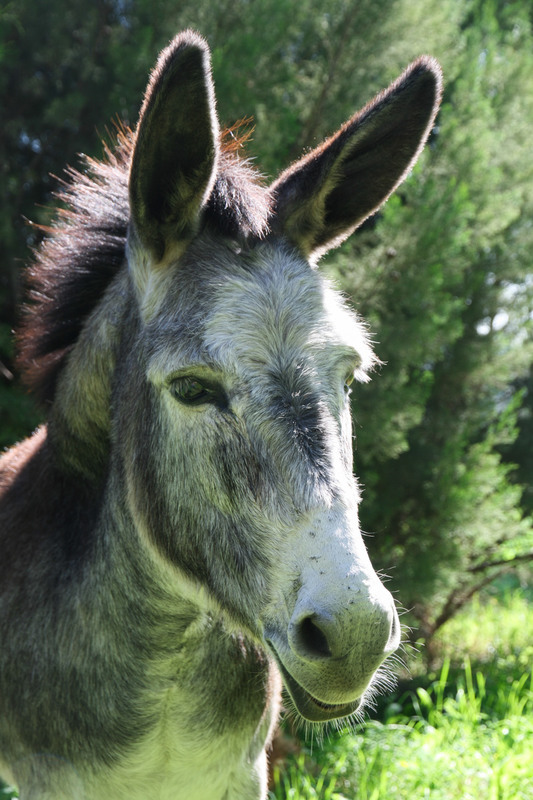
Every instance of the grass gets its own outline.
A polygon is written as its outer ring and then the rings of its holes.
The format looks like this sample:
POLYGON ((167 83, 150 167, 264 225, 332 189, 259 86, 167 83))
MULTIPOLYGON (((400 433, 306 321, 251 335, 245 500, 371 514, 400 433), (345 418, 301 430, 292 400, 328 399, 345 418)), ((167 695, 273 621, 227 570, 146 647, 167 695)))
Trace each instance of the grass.
MULTIPOLYGON (((488 595, 476 601, 464 612, 449 622, 440 635, 438 645, 443 661, 438 673, 428 676, 419 672, 407 690, 399 691, 381 706, 378 719, 370 720, 359 730, 337 735, 321 747, 309 742, 274 771, 275 785, 269 796, 270 800, 424 800, 528 800, 533 796, 533 645, 530 640, 533 627, 533 606, 521 591, 509 591, 498 598, 488 595)), ((0 800, 9 800, 17 795, 0 786, 0 800)))
POLYGON ((401 709, 384 722, 370 720, 360 734, 347 733, 331 743, 328 749, 312 756, 307 749, 292 760, 287 769, 276 772, 276 788, 271 794, 272 800, 371 800, 421 800, 426 797, 435 800, 519 800, 533 797, 533 673, 525 673, 509 685, 504 681, 495 695, 487 695, 484 673, 473 671, 468 661, 450 693, 449 661, 446 661, 437 680, 428 688, 419 687, 410 699, 409 705, 416 713, 405 715, 401 709))

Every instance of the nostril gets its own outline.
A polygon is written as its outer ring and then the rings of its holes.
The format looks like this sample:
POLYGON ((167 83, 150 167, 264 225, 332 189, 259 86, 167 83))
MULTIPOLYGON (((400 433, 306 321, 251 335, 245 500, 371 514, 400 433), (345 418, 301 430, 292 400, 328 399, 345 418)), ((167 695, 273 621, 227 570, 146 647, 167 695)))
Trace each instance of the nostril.
POLYGON ((305 618, 300 622, 296 631, 296 643, 299 651, 304 655, 308 657, 330 657, 332 654, 326 636, 312 616, 305 618))

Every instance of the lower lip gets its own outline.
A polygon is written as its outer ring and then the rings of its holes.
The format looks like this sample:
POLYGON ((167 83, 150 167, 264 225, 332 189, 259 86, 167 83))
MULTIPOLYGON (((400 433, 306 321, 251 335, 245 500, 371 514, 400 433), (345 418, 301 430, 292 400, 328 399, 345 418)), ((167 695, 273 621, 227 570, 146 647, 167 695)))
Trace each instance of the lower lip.
POLYGON ((303 688, 290 674, 284 667, 271 644, 269 643, 283 678, 284 684, 299 714, 305 719, 312 722, 325 722, 349 716, 358 710, 361 704, 360 698, 351 703, 334 705, 325 703, 316 699, 303 688))

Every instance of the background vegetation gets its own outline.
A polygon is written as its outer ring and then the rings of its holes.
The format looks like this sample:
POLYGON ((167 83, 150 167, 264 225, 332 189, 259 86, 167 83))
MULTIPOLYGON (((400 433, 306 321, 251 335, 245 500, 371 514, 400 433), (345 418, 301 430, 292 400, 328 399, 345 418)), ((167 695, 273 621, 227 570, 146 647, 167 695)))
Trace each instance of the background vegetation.
MULTIPOLYGON (((373 562, 391 578, 389 584, 404 607, 412 641, 422 644, 427 665, 439 667, 452 639, 457 616, 485 586, 502 587, 505 574, 512 573, 518 586, 530 585, 533 550, 533 423, 532 312, 533 192, 531 146, 533 122, 533 5, 525 0, 343 0, 141 0, 20 0, 0 3, 0 448, 27 434, 42 417, 18 382, 11 337, 21 293, 23 263, 41 235, 24 221, 49 222, 52 193, 66 163, 77 165, 76 152, 101 155, 100 139, 117 116, 134 126, 149 70, 160 48, 179 30, 189 26, 200 30, 211 44, 220 118, 228 126, 251 114, 256 129, 249 149, 268 178, 335 128, 420 54, 428 51, 442 62, 446 87, 442 111, 420 164, 387 206, 323 264, 371 326, 383 367, 370 384, 356 388, 354 403, 357 436, 355 468, 365 487, 361 516, 373 562)), ((525 727, 502 734, 509 709, 490 700, 481 682, 491 660, 499 665, 510 701, 516 695, 521 718, 531 707, 531 685, 519 674, 505 672, 497 648, 476 657, 478 665, 454 675, 461 659, 455 651, 448 679, 457 689, 444 703, 442 671, 427 681, 417 707, 398 697, 396 715, 389 709, 371 728, 362 750, 350 743, 350 757, 341 770, 338 752, 316 762, 313 789, 296 789, 309 766, 304 750, 293 765, 295 785, 277 784, 290 797, 353 797, 356 784, 361 797, 441 797, 436 790, 395 788, 361 783, 378 751, 405 749, 405 763, 420 768, 409 753, 421 750, 418 737, 442 729, 442 719, 458 719, 471 699, 490 739, 477 743, 492 765, 500 742, 512 742, 507 758, 527 739, 525 727), (332 775, 328 758, 335 758, 337 777, 314 794, 317 774, 332 775), (390 744, 385 746, 383 723, 389 720, 390 744), (341 786, 346 770, 351 771, 351 789, 341 786)), ((526 797, 488 784, 460 796, 526 797)), ((476 619, 496 601, 485 592, 476 619)), ((518 656, 522 643, 509 651, 516 666, 518 656)), ((439 753, 444 745, 435 732, 433 744, 439 753)), ((435 785, 450 780, 444 773, 435 777, 435 785)), ((469 641, 464 626, 459 650, 469 641)), ((519 596, 526 615, 527 593, 519 596)))

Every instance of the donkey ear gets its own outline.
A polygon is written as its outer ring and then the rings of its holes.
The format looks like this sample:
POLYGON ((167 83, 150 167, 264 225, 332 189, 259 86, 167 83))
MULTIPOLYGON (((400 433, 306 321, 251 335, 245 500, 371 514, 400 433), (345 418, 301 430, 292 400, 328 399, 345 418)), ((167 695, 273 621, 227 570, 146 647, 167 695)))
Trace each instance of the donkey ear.
POLYGON ((152 252, 156 259, 161 259, 167 246, 192 238, 199 223, 200 211, 212 189, 215 177, 217 157, 218 128, 208 46, 198 34, 188 31, 177 36, 161 54, 149 81, 140 115, 131 165, 129 186, 131 213, 134 230, 141 244, 152 252))
POLYGON ((416 161, 431 129, 440 103, 441 87, 441 71, 437 62, 429 57, 422 57, 408 68, 399 79, 347 122, 337 133, 284 172, 271 186, 274 202, 273 231, 282 232, 312 261, 331 248, 338 245, 384 202, 405 177, 416 161))

